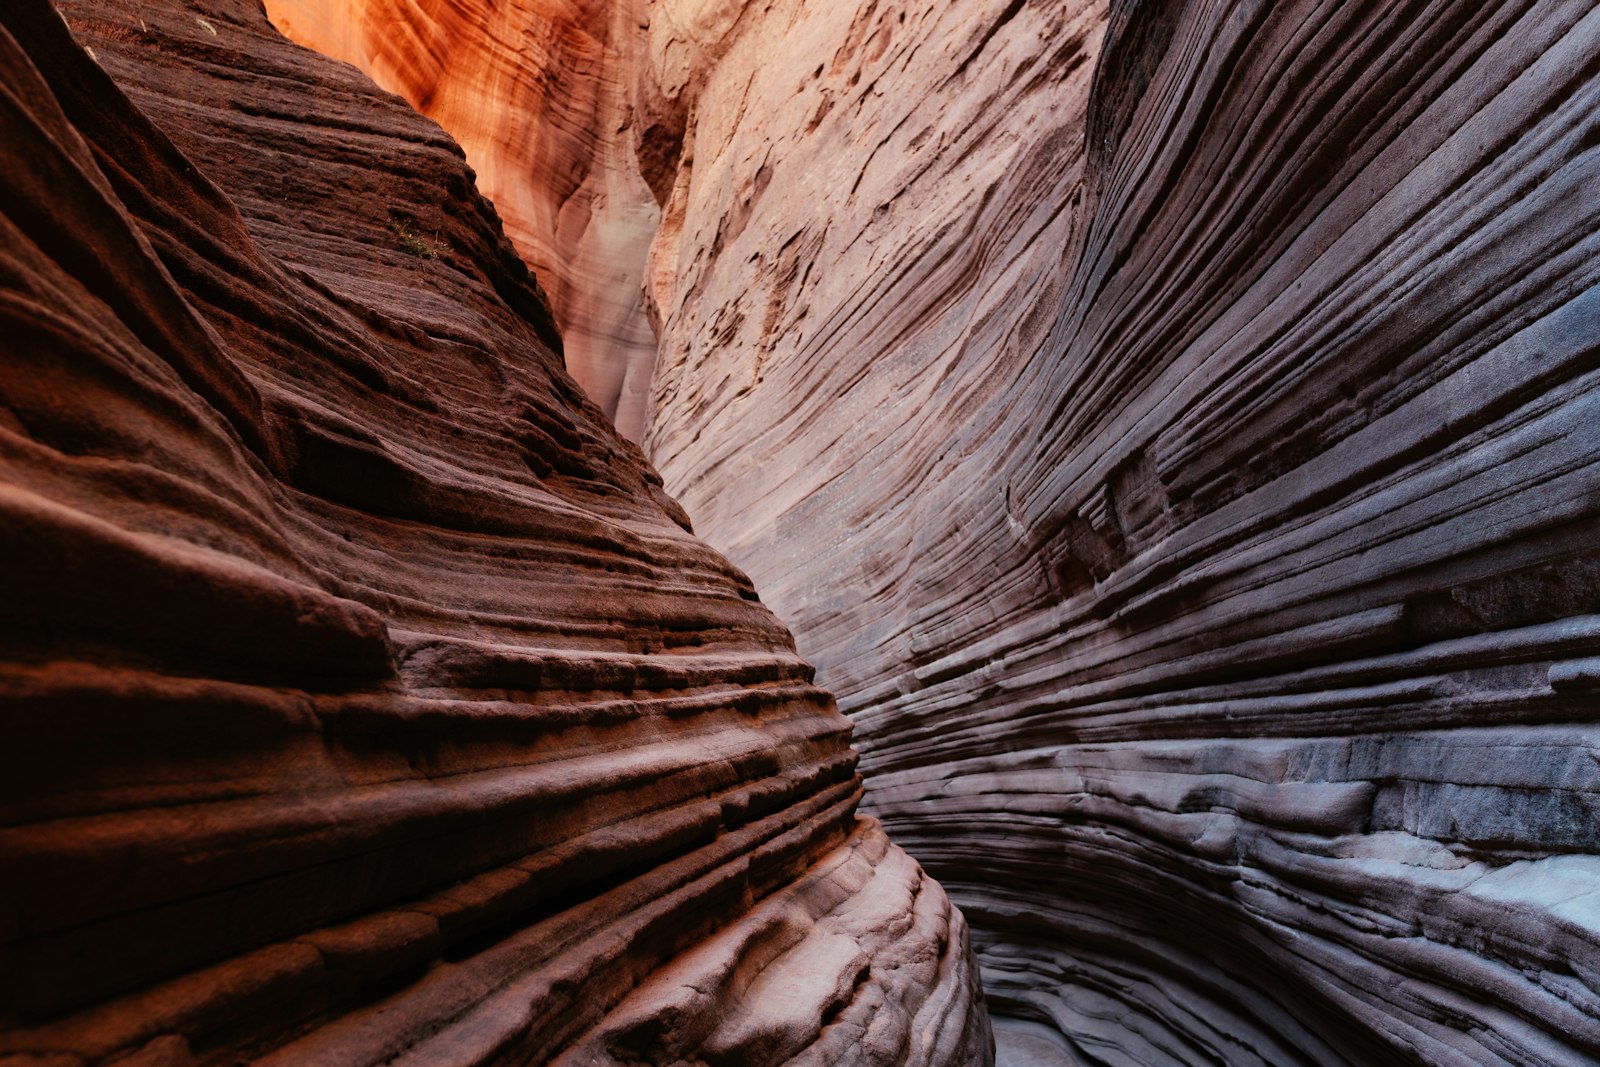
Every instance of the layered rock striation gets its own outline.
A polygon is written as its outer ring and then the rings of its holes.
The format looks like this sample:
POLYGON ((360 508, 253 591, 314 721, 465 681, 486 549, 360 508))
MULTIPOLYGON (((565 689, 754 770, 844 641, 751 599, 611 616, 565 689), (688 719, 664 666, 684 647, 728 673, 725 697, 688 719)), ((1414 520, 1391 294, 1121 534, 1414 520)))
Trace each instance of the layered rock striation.
POLYGON ((990 1003, 1019 1055, 1116 1064, 1588 1063, 1600 1057, 1600 733, 1593 721, 1600 666, 1600 124, 1600 12, 1584 2, 1341 4, 1231 0, 797 0, 588 4, 269 1, 279 26, 361 66, 458 133, 552 292, 549 315, 447 138, 351 73, 275 41, 245 0, 164 1, 142 14, 71 0, 78 33, 135 100, 130 105, 36 13, 2 16, 44 73, 9 62, 15 143, 27 168, 7 172, 13 365, 3 430, 22 593, 7 609, 9 702, 29 724, 6 795, 0 853, 24 875, 3 919, 10 1049, 217 1058, 270 1050, 289 1062, 620 1060, 970 1062, 986 1054, 957 915, 921 871, 852 813, 857 786, 842 723, 744 577, 679 529, 684 517, 556 366, 557 322, 575 370, 631 426, 702 534, 746 571, 855 721, 872 810, 968 913, 990 1003), (647 351, 636 296, 660 340, 648 412, 623 412, 647 351), (624 352, 609 391, 574 347, 624 352))
POLYGON ((264 0, 275 25, 294 40, 357 66, 447 129, 464 149, 482 190, 494 203, 509 237, 539 278, 563 335, 567 369, 626 438, 639 440, 646 420, 655 343, 639 278, 660 219, 658 206, 641 176, 630 119, 634 77, 648 24, 645 0, 518 0, 514 3, 471 0, 264 0))
POLYGON ((683 101, 689 117, 651 284, 663 330, 648 450, 701 532, 747 570, 856 723, 872 811, 950 890, 973 924, 991 1010, 1048 1025, 1025 1036, 1080 1062, 1158 1064, 1587 1063, 1600 1056, 1600 734, 1594 718, 1600 632, 1600 200, 1600 13, 1591 4, 1130 2, 778 3, 751 7, 719 37, 711 8, 700 23, 651 54, 690 58, 680 95, 642 94, 646 115, 683 101))
POLYGON ((991 1048, 962 922, 938 886, 855 810, 860 791, 849 727, 744 575, 695 538, 653 471, 562 370, 555 319, 454 144, 439 128, 353 70, 284 41, 252 0, 61 1, 17 0, 0 7, 0 334, 0 537, 7 554, 0 610, 0 1062, 19 1065, 125 1064, 856 1063, 981 1063, 991 1048))

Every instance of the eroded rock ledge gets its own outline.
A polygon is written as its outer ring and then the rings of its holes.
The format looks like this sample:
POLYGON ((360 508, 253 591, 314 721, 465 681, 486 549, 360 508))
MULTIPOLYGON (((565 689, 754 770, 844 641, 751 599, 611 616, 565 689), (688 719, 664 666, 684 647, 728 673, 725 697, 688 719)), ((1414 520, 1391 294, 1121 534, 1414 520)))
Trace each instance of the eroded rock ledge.
POLYGON ((252 0, 62 1, 69 28, 44 0, 10 0, 0 11, 0 335, 0 537, 7 554, 0 610, 0 698, 8 722, 0 759, 0 1061, 9 1065, 267 1063, 298 1064, 623 1062, 960 1064, 987 1059, 990 1045, 961 918, 935 883, 855 810, 860 791, 849 727, 744 575, 696 539, 652 470, 562 371, 549 308, 445 133, 357 73, 282 40, 252 0))

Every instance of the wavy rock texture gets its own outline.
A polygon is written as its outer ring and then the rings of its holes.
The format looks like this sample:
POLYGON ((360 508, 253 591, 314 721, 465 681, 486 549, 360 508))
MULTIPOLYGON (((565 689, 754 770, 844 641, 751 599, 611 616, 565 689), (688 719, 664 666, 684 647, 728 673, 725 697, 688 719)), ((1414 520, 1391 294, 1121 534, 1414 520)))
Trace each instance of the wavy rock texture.
POLYGON ((8 1065, 267 1063, 951 1063, 985 1061, 991 1045, 961 920, 937 885, 855 810, 860 790, 847 724, 743 575, 694 538, 653 472, 562 372, 550 312, 449 138, 359 74, 283 41, 251 0, 64 1, 60 6, 92 60, 44 0, 0 6, 0 332, 0 532, 7 555, 0 656, 0 1061, 8 1065))
POLYGON ((1129 3, 776 1, 753 7, 658 2, 636 124, 686 130, 671 187, 650 280, 663 330, 648 450, 703 534, 747 570, 856 723, 872 810, 948 889, 972 921, 991 1008, 1049 1026, 1001 1031, 1067 1061, 1151 1064, 1589 1063, 1600 1056, 1600 733, 1595 726, 1600 617, 1600 11, 1588 2, 1425 0, 1400 4, 1147 0, 1129 3))
POLYGON ((356 65, 447 129, 466 151, 481 190, 493 201, 511 239, 541 280, 563 335, 567 368, 625 436, 638 441, 645 423, 656 345, 644 304, 641 276, 648 248, 660 220, 657 204, 641 177, 629 126, 631 80, 644 36, 644 0, 285 0, 264 0, 274 24, 294 40, 356 65))

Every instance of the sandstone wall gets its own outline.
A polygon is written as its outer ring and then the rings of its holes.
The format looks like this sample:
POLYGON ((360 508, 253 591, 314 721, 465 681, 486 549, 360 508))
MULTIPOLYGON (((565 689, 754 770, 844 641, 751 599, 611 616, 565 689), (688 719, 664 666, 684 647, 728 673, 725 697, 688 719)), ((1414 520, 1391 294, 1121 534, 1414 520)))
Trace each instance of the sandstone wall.
MULTIPOLYGON (((565 203, 583 233, 628 235, 594 247, 620 293, 644 290, 661 349, 643 444, 703 535, 745 570, 855 721, 873 811, 964 907, 995 1010, 1049 1025, 1028 1035, 1070 1057, 1114 1063, 1586 1063, 1600 1056, 1596 683, 1600 512, 1599 12, 1586 2, 1121 0, 1117 3, 659 0, 647 6, 328 4, 320 27, 272 0, 280 25, 360 64, 456 129, 496 199, 534 235, 562 233, 565 203)), ((771 1032, 691 1032, 706 971, 745 976, 732 954, 793 938, 733 934, 680 957, 571 1046, 585 1055, 679 1033, 719 1056, 793 1048, 782 983, 741 985, 771 1032)), ((416 328, 383 346, 454 345, 410 286, 382 301, 371 248, 428 252, 474 240, 429 217, 382 218, 368 211, 367 238, 294 284, 416 328)), ((888 880, 856 898, 895 911, 923 883, 899 856, 857 830, 854 850, 792 871, 811 933, 788 957, 800 971, 853 975, 819 872, 854 887, 863 861, 888 880)), ((891 1016, 957 1058, 981 1044, 954 955, 899 987, 875 971, 846 1011, 903 1003, 891 1016)), ((346 441, 317 415, 261 416, 261 456, 283 451, 273 483, 321 500, 360 488, 364 524, 426 486, 465 477, 357 473, 318 483, 294 420, 346 441)), ((253 237, 278 263, 348 232, 251 196, 240 201, 253 237)), ((432 445, 406 409, 353 420, 449 472, 480 447, 432 445)), ((152 91, 146 105, 201 147, 229 111, 152 91)), ((473 433, 504 434, 491 396, 517 394, 516 376, 447 396, 473 433)), ((545 591, 535 612, 608 623, 615 603, 545 591)), ((673 510, 651 488, 622 474, 598 507, 673 510)), ((559 261, 546 270, 557 315, 588 299, 580 271, 559 261)), ((734 646, 790 663, 775 624, 757 612, 734 646)), ((285 371, 264 354, 242 364, 271 414, 285 371)), ((217 411, 247 403, 232 377, 187 371, 217 411)), ((527 324, 541 317, 512 284, 508 249, 492 284, 527 324)), ((344 562, 334 594, 368 604, 374 578, 344 562)), ((134 31, 125 17, 92 44, 116 63, 134 31)), ((392 630, 457 634, 382 605, 392 630)), ((282 184, 282 159, 253 155, 239 170, 282 184)), ((783 895, 747 922, 786 932, 783 895)), ((499 562, 472 571, 497 597, 511 580, 499 562)), ((182 37, 208 62, 219 43, 185 21, 182 37)), ((744 579, 692 554, 723 595, 744 579)), ((852 935, 866 958, 899 961, 870 934, 852 935)), ((105 641, 56 622, 62 649, 105 641)), ((232 304, 207 296, 207 323, 236 321, 232 304)), ((418 598, 455 609, 456 580, 418 598)), ((254 42, 220 67, 253 70, 254 42)), ((44 779, 67 761, 27 755, 44 779)))
POLYGON ((644 427, 655 348, 640 281, 645 256, 659 221, 659 209, 641 177, 630 126, 632 83, 646 23, 645 0, 466 0, 265 0, 265 7, 278 29, 300 43, 354 64, 443 126, 464 148, 480 189, 495 205, 510 238, 540 279, 561 329, 567 369, 625 436, 638 441, 644 427))
POLYGON ((1585 1063, 1600 1055, 1600 859, 1596 835, 1600 489, 1600 14, 1591 3, 1420 1, 1397 4, 1149 0, 1113 4, 1005 2, 695 4, 656 3, 640 114, 683 117, 685 133, 649 280, 663 330, 647 449, 703 535, 746 569, 856 724, 872 811, 950 890, 973 924, 991 1010, 1048 1022, 1072 1054, 1106 1063, 1585 1063))
POLYGON ((44 0, 12 0, 0 12, 0 525, 5 588, 0 611, 0 1062, 11 1065, 635 1063, 952 1063, 986 1062, 991 1048, 962 920, 937 885, 855 810, 860 790, 848 725, 743 574, 695 538, 654 472, 562 371, 550 310, 448 136, 361 75, 279 38, 253 0, 62 1, 73 34, 44 0))

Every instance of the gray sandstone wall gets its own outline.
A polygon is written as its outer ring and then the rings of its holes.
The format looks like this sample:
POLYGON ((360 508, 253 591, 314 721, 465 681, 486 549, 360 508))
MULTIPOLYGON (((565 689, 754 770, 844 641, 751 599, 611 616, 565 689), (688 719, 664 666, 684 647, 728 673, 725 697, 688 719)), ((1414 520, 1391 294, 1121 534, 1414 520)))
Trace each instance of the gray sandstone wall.
POLYGON ((662 329, 648 450, 703 535, 746 569, 857 725, 870 809, 946 885, 973 925, 991 1011, 1050 1022, 1088 1063, 1585 1063, 1600 1055, 1600 732, 1595 728, 1600 596, 1600 11, 1587 2, 1414 2, 826 3, 780 0, 746 12, 713 46, 656 48, 704 61, 688 100, 651 90, 643 106, 690 116, 651 279, 662 329))

